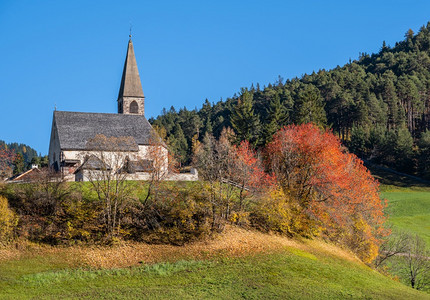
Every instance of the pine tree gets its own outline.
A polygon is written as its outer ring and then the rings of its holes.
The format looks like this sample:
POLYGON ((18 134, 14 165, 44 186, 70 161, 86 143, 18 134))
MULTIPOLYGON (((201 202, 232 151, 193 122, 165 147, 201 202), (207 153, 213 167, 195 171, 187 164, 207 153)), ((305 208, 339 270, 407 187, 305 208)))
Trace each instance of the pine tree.
POLYGON ((187 158, 188 146, 186 138, 180 125, 176 124, 173 130, 173 134, 169 137, 168 141, 171 148, 178 162, 182 163, 181 164, 186 162, 187 158))
POLYGON ((298 124, 309 123, 313 123, 320 127, 326 127, 327 123, 327 119, 323 104, 322 99, 318 90, 313 86, 308 85, 304 90, 299 93, 299 96, 295 104, 296 105, 295 109, 296 113, 295 118, 295 123, 298 124))
POLYGON ((242 89, 241 95, 238 100, 237 104, 233 109, 231 116, 231 123, 234 130, 236 134, 236 142, 238 143, 245 140, 251 142, 255 147, 259 142, 259 135, 261 126, 258 115, 254 113, 254 107, 253 95, 246 89, 242 89))
POLYGON ((203 136, 207 133, 211 135, 213 135, 213 130, 211 118, 211 114, 210 112, 207 116, 206 121, 203 128, 202 136, 203 136))
POLYGON ((14 160, 13 164, 14 166, 13 174, 16 175, 21 173, 24 172, 25 166, 24 158, 23 157, 21 153, 17 153, 14 160))
POLYGON ((266 143, 271 141, 273 136, 282 126, 286 125, 287 118, 288 118, 285 107, 281 103, 279 94, 275 94, 273 98, 270 99, 269 105, 267 109, 267 113, 266 124, 264 130, 264 138, 266 143))

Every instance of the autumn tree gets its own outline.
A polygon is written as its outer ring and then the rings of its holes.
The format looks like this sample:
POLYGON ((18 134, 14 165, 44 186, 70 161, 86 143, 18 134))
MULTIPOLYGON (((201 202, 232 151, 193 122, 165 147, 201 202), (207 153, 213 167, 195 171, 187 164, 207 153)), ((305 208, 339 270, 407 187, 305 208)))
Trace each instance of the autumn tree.
POLYGON ((4 244, 10 241, 13 237, 14 230, 18 222, 18 219, 15 213, 9 208, 7 199, 5 197, 1 196, 0 197, 0 245, 4 244))
POLYGON ((13 167, 13 163, 15 159, 15 153, 13 150, 9 150, 5 145, 4 147, 0 147, 0 178, 6 178, 11 176, 12 175, 13 167))
POLYGON ((385 220, 383 210, 384 204, 379 197, 378 184, 356 156, 345 151, 336 137, 330 131, 324 131, 312 124, 301 124, 288 126, 276 133, 273 140, 267 147, 267 168, 275 174, 278 183, 286 196, 286 200, 297 204, 300 209, 297 213, 306 215, 310 221, 308 231, 312 234, 316 234, 320 231, 334 240, 342 242, 352 249, 365 261, 372 261, 377 255, 381 236, 385 233, 383 225, 385 220))
POLYGON ((265 189, 265 185, 269 185, 270 177, 265 173, 261 162, 248 141, 242 141, 239 145, 235 145, 231 142, 237 139, 234 132, 229 128, 223 130, 218 140, 207 133, 202 143, 197 143, 194 152, 194 163, 200 171, 200 176, 206 183, 212 210, 213 222, 212 226, 216 227, 228 220, 234 221, 238 223, 242 222, 246 218, 242 218, 243 214, 246 209, 245 201, 250 197, 265 189))
POLYGON ((133 161, 137 159, 132 155, 139 149, 133 138, 129 137, 107 137, 103 135, 97 135, 92 139, 88 140, 86 146, 87 149, 81 153, 83 162, 79 169, 83 176, 87 178, 97 195, 98 199, 102 204, 103 209, 102 213, 102 217, 107 237, 111 238, 118 234, 121 226, 121 218, 123 211, 123 207, 131 192, 131 187, 126 181, 128 174, 127 170, 124 168, 131 159, 133 161))
POLYGON ((200 177, 205 181, 207 186, 206 190, 208 194, 208 199, 211 207, 212 215, 212 229, 222 229, 225 221, 229 216, 231 211, 232 198, 234 195, 234 186, 224 183, 230 176, 232 170, 234 154, 232 153, 233 148, 229 140, 232 136, 232 131, 224 129, 218 141, 212 135, 206 134, 202 142, 195 151, 193 162, 200 171, 200 177))
POLYGON ((232 152, 233 158, 232 172, 230 173, 232 182, 236 183, 239 190, 239 208, 241 211, 244 207, 244 201, 248 195, 258 192, 261 192, 266 189, 270 188, 273 183, 273 178, 265 172, 261 161, 257 156, 256 152, 252 148, 248 141, 243 141, 237 146, 233 146, 232 152))
POLYGON ((165 141, 166 139, 166 134, 164 128, 155 126, 153 132, 152 130, 147 149, 146 157, 146 161, 150 162, 150 166, 147 166, 146 171, 149 175, 149 177, 146 183, 148 186, 145 198, 143 200, 142 204, 145 205, 150 198, 156 196, 157 188, 161 181, 166 179, 172 173, 176 172, 176 161, 174 157, 169 152, 165 141))

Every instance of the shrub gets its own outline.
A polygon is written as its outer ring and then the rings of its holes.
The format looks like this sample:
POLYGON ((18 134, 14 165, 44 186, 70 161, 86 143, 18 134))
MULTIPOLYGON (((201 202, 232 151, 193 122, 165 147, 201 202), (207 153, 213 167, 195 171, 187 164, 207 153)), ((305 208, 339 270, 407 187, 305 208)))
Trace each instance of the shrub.
POLYGON ((128 238, 153 243, 167 243, 181 245, 187 242, 209 235, 211 231, 210 221, 211 217, 209 207, 202 197, 201 191, 202 187, 197 184, 193 184, 191 188, 185 183, 176 182, 174 186, 167 182, 164 182, 157 186, 156 197, 150 198, 145 201, 137 199, 126 208, 127 213, 124 219, 123 227, 129 234, 128 238))
POLYGON ((14 237, 14 233, 18 222, 18 219, 16 215, 9 207, 8 202, 6 198, 2 196, 0 196, 0 244, 4 244, 10 242, 13 237, 14 237))
POLYGON ((271 231, 292 236, 298 235, 308 237, 317 235, 320 232, 316 222, 312 220, 305 214, 301 213, 301 208, 294 200, 287 196, 281 188, 274 188, 261 198, 257 199, 250 215, 250 221, 252 225, 260 230, 267 232, 271 231))

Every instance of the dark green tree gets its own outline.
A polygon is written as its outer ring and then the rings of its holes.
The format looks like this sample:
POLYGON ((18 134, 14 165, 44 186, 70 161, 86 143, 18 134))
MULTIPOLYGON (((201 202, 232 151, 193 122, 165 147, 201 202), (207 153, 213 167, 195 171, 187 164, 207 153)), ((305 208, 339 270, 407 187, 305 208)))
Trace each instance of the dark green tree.
POLYGON ((266 123, 264 129, 264 138, 266 143, 271 141, 274 134, 281 128, 286 125, 288 117, 285 107, 281 104, 280 97, 277 93, 271 99, 268 106, 267 111, 266 123))
POLYGON ((324 109, 324 105, 318 89, 313 86, 309 85, 304 89, 300 92, 297 100, 295 103, 295 123, 298 124, 309 123, 311 122, 321 127, 326 127, 327 121, 326 113, 324 109))
POLYGON ((17 153, 14 160, 13 165, 14 165, 13 174, 16 175, 21 173, 24 172, 25 168, 25 162, 22 154, 21 153, 17 153))
POLYGON ((180 125, 181 124, 176 124, 173 130, 173 134, 168 137, 168 143, 174 155, 177 160, 181 165, 186 162, 187 158, 188 148, 188 144, 183 131, 180 125))
POLYGON ((419 168, 418 170, 420 175, 426 178, 430 178, 430 130, 426 130, 425 132, 421 133, 421 136, 418 142, 419 149, 418 164, 419 168))
POLYGON ((238 143, 241 141, 246 140, 253 144, 254 146, 258 144, 260 140, 260 124, 259 117, 255 114, 253 105, 254 106, 253 96, 247 89, 243 89, 236 105, 233 109, 231 115, 231 124, 236 134, 236 142, 238 143))

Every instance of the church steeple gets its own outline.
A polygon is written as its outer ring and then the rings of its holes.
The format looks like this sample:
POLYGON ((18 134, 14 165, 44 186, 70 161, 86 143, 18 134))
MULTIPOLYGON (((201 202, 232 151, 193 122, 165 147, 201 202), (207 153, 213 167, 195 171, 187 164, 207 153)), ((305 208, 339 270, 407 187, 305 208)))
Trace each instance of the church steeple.
POLYGON ((132 40, 130 35, 127 52, 121 82, 118 98, 118 113, 127 114, 135 114, 144 115, 144 96, 141 83, 136 61, 134 51, 132 40))

